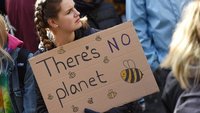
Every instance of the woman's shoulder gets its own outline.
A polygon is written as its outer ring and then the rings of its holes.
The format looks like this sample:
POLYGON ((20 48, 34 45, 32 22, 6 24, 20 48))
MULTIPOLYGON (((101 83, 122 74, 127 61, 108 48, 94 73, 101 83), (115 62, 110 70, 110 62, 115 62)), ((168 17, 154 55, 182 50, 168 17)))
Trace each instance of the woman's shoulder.
POLYGON ((86 28, 81 28, 75 31, 76 40, 77 39, 79 39, 86 36, 90 35, 99 31, 101 30, 99 30, 94 28, 88 27, 86 28))

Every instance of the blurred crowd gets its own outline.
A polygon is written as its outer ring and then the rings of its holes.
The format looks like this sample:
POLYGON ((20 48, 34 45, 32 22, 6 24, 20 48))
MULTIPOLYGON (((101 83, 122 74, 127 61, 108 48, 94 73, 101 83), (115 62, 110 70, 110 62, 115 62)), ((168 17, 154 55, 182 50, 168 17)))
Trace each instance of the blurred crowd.
MULTIPOLYGON (((91 29, 87 29, 82 32, 84 32, 82 36, 75 34, 75 38, 82 37, 114 26, 130 20, 134 26, 143 49, 160 91, 124 105, 113 108, 106 112, 113 113, 190 113, 188 112, 196 113, 200 113, 200 109, 198 109, 198 99, 200 99, 199 88, 200 76, 200 52, 199 48, 200 38, 200 0, 73 0, 72 4, 76 3, 72 9, 74 14, 74 18, 79 18, 87 17, 87 22, 91 29)), ((45 9, 50 9, 51 5, 48 8, 47 0, 0 0, 0 11, 3 16, 7 26, 8 32, 23 42, 23 47, 33 53, 39 54, 37 50, 41 49, 37 46, 42 44, 42 53, 58 46, 62 42, 52 42, 52 40, 48 39, 47 30, 52 32, 55 38, 59 36, 58 33, 62 34, 58 29, 61 25, 57 24, 58 22, 52 19, 54 16, 50 10, 45 10, 45 9)), ((86 108, 86 113, 97 113, 97 112, 86 108)), ((54 0, 61 4, 63 0, 54 0)), ((73 29, 73 33, 78 33, 77 29, 73 29)), ((49 4, 54 2, 49 0, 49 4)), ((56 12, 53 9, 52 12, 56 12)), ((1 44, 2 49, 6 44, 2 48, 1 44)))

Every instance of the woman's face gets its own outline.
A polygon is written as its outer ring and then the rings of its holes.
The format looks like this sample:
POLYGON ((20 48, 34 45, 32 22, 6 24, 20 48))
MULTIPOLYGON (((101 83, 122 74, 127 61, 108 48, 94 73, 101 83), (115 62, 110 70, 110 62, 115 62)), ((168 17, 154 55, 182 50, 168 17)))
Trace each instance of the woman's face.
POLYGON ((82 23, 81 23, 79 15, 81 14, 76 10, 74 6, 75 6, 75 2, 74 4, 73 0, 62 0, 61 5, 60 3, 61 7, 61 11, 58 14, 58 19, 56 19, 58 26, 61 30, 68 32, 73 32, 81 27, 82 27, 82 23))

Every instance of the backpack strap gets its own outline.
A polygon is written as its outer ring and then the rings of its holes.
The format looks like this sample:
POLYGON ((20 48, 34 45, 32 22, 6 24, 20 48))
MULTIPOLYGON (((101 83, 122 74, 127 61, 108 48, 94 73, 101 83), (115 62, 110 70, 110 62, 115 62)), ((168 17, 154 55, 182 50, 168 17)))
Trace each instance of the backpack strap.
POLYGON ((18 54, 17 61, 18 72, 20 85, 20 88, 23 88, 24 84, 24 79, 26 71, 26 67, 28 59, 28 57, 30 53, 29 51, 23 48, 21 48, 18 54))
POLYGON ((17 96, 22 96, 24 88, 24 79, 26 71, 26 67, 28 59, 28 57, 30 53, 29 51, 23 48, 19 48, 21 49, 19 50, 17 60, 16 59, 17 63, 16 61, 17 67, 18 75, 14 75, 13 78, 14 81, 13 82, 14 86, 13 84, 13 91, 16 97, 17 96))

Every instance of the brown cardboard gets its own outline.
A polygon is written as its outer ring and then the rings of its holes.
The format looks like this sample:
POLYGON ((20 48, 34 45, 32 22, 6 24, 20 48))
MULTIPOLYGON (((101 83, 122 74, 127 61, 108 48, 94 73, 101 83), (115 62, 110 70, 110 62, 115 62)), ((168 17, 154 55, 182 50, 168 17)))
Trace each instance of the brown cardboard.
POLYGON ((114 107, 122 105, 158 91, 158 88, 146 59, 144 55, 143 50, 131 22, 127 22, 122 24, 106 30, 104 30, 81 39, 41 54, 34 57, 29 60, 37 81, 47 107, 50 113, 83 113, 84 108, 90 108, 94 110, 102 112, 114 107))

